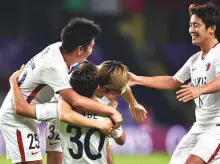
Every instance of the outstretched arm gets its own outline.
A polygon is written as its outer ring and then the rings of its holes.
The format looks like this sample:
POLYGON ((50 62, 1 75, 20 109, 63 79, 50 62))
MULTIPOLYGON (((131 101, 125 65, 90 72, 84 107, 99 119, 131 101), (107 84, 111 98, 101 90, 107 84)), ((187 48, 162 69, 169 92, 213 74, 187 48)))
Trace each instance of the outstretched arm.
POLYGON ((142 76, 138 76, 130 72, 129 71, 130 79, 128 84, 131 86, 138 85, 140 85, 152 88, 159 89, 164 89, 168 90, 172 89, 176 89, 180 87, 182 83, 172 76, 158 76, 152 77, 142 76))
POLYGON ((190 68, 191 62, 194 58, 194 56, 193 56, 188 59, 188 60, 177 73, 173 76, 158 76, 150 77, 142 76, 138 76, 130 72, 130 80, 129 82, 130 86, 137 85, 141 85, 152 88, 159 89, 175 89, 179 88, 182 84, 191 78, 190 68))

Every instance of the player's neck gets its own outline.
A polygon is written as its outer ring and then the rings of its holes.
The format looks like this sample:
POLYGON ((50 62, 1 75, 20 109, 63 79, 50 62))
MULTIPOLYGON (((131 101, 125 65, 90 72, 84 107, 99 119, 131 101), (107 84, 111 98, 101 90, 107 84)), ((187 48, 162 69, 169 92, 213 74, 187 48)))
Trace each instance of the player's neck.
POLYGON ((101 98, 104 96, 103 94, 98 91, 96 91, 95 94, 96 97, 101 98))
POLYGON ((202 52, 204 57, 205 57, 210 50, 210 49, 214 48, 218 43, 218 41, 215 37, 214 39, 212 39, 208 41, 207 40, 204 44, 200 45, 200 48, 202 52))
POLYGON ((72 55, 63 54, 64 61, 65 61, 69 69, 73 64, 78 63, 80 62, 78 58, 76 56, 72 55))
POLYGON ((74 51, 75 52, 65 52, 61 47, 60 49, 61 53, 64 59, 64 60, 66 63, 69 69, 73 64, 80 62, 79 61, 79 60, 77 56, 79 55, 74 51))

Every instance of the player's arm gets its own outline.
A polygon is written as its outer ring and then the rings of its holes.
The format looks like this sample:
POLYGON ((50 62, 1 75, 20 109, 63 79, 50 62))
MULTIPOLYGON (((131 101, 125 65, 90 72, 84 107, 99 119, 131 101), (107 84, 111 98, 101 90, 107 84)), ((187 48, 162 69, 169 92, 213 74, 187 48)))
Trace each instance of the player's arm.
POLYGON ((112 147, 112 138, 108 138, 110 137, 106 138, 108 139, 108 143, 106 147, 107 161, 108 164, 114 164, 112 147))
POLYGON ((80 95, 74 91, 71 87, 67 78, 67 77, 63 76, 66 70, 61 70, 64 68, 55 65, 55 64, 51 66, 46 66, 46 68, 40 68, 44 71, 41 71, 42 79, 43 82, 53 88, 55 92, 59 93, 64 100, 76 108, 79 109, 90 112, 97 113, 111 117, 112 120, 116 123, 121 123, 122 119, 121 114, 112 107, 104 105, 93 100, 80 95))
POLYGON ((219 76, 217 77, 211 81, 206 84, 199 87, 194 87, 186 85, 182 86, 180 90, 176 92, 177 94, 177 98, 178 100, 183 102, 187 102, 194 99, 198 98, 200 95, 205 94, 209 94, 214 93, 220 91, 220 78, 219 76))
POLYGON ((113 115, 115 111, 116 110, 111 111, 112 109, 107 106, 97 102, 93 100, 80 95, 77 93, 72 89, 63 89, 58 92, 64 100, 73 106, 78 109, 80 109, 84 111, 97 113, 102 114, 109 116, 113 115))
POLYGON ((130 86, 137 85, 141 85, 152 88, 159 89, 175 89, 179 88, 182 84, 191 78, 190 70, 190 66, 192 58, 192 56, 183 66, 174 76, 160 76, 150 77, 142 76, 138 76, 130 72, 130 77, 129 84, 130 86))
POLYGON ((187 85, 181 86, 181 88, 178 92, 177 90, 177 98, 178 100, 183 102, 187 102, 194 99, 198 98, 200 95, 205 94, 209 94, 214 93, 220 91, 220 63, 219 59, 214 62, 214 66, 216 74, 216 77, 212 80, 206 84, 199 87, 194 87, 187 85))
POLYGON ((36 119, 41 121, 43 120, 47 120, 56 119, 58 114, 57 113, 57 103, 53 103, 37 104, 28 104, 25 100, 21 93, 20 89, 17 82, 17 78, 15 78, 19 76, 15 75, 19 73, 17 70, 10 78, 10 83, 12 95, 12 99, 15 113, 19 115, 24 116, 30 118, 36 119))
POLYGON ((109 133, 112 129, 113 124, 112 123, 110 119, 107 119, 103 121, 90 119, 80 114, 73 110, 71 106, 66 102, 64 100, 60 99, 58 105, 59 117, 60 121, 70 124, 76 125, 82 127, 98 128, 99 129, 106 133, 109 133))
POLYGON ((217 77, 208 83, 202 86, 198 87, 199 90, 200 88, 200 94, 209 94, 214 93, 220 91, 220 77, 217 77))
POLYGON ((118 145, 123 145, 125 143, 126 137, 125 131, 120 127, 115 129, 111 132, 112 139, 113 138, 118 145))
MULTIPOLYGON (((59 116, 58 117, 57 103, 34 104, 28 104, 23 97, 17 82, 17 79, 21 73, 23 68, 19 69, 21 70, 15 72, 10 78, 10 82, 12 94, 12 99, 14 107, 16 114, 18 114, 27 117, 39 120, 46 120, 57 119, 59 116)), ((112 129, 112 122, 108 119, 109 120, 100 121, 89 119, 74 111, 73 111, 69 105, 63 101, 59 104, 60 108, 60 117, 61 121, 71 124, 79 126, 91 127, 92 128, 97 128, 107 133, 110 133, 112 129)))
POLYGON ((37 104, 28 104, 25 100, 21 93, 20 89, 18 85, 18 81, 17 80, 22 71, 23 68, 22 68, 11 75, 9 82, 10 81, 11 90, 12 94, 12 99, 15 113, 22 116, 39 120, 47 120, 56 119, 58 114, 57 113, 57 107, 56 103, 37 104))
POLYGON ((176 89, 180 87, 182 83, 175 78, 176 77, 170 76, 156 76, 152 77, 142 76, 138 76, 130 72, 129 73, 130 77, 129 84, 131 86, 137 85, 141 85, 147 87, 158 89, 165 89, 167 90, 176 89))
POLYGON ((12 94, 12 99, 14 107, 15 112, 16 114, 31 118, 36 118, 35 104, 28 104, 24 99, 20 91, 20 89, 18 85, 18 81, 17 80, 22 71, 24 67, 22 65, 21 69, 13 73, 9 80, 11 88, 12 94))
MULTIPOLYGON (((13 103, 15 110, 16 114, 35 119, 43 121, 44 120, 58 119, 57 105, 57 103, 34 104, 29 104, 26 102, 21 94, 20 90, 18 86, 17 81, 13 76, 10 79, 10 83, 12 91, 13 103)), ((63 102, 58 104, 61 106, 60 113, 60 120, 69 124, 73 124, 74 125, 88 127, 93 128, 97 128, 107 133, 110 133, 112 129, 112 123, 110 119, 104 120, 105 121, 100 121, 89 119, 76 112, 72 110, 69 104, 63 102), (63 106, 60 105, 62 104, 63 106)))
POLYGON ((147 112, 143 106, 139 104, 135 98, 129 85, 126 85, 126 89, 124 93, 122 95, 123 99, 129 104, 129 108, 132 116, 135 120, 139 121, 143 121, 146 120, 146 116, 147 112))

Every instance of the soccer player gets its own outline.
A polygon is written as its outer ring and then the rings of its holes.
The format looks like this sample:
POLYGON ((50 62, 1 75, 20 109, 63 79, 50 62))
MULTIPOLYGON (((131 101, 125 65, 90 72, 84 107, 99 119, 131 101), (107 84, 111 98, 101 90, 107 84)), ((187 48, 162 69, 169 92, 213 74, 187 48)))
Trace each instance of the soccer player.
MULTIPOLYGON (((33 104, 28 104, 24 101, 22 97, 16 96, 13 95, 15 103, 13 104, 17 104, 15 107, 15 111, 20 115, 40 120, 56 119, 58 114, 53 111, 52 112, 49 110, 56 108, 56 104, 52 103, 49 104, 49 106, 53 106, 47 108, 43 106, 38 105, 38 108, 35 109, 35 105, 33 104), (44 110, 40 109, 43 108, 44 110)), ((61 163, 62 159, 62 148, 60 143, 59 134, 55 124, 50 122, 48 127, 47 125, 46 136, 46 146, 47 154, 48 160, 47 158, 48 163, 57 163, 57 164, 61 163)), ((132 94, 133 93, 129 94, 131 91, 129 87, 128 86, 126 90, 122 97, 131 105, 129 105, 130 109, 133 114, 134 115, 139 116, 140 119, 145 119, 146 117, 146 112, 144 108, 139 104, 138 104, 136 100, 133 96, 132 94)), ((80 123, 78 117, 74 118, 75 117, 75 113, 70 109, 66 108, 62 108, 60 112, 60 120, 67 123, 72 124, 76 123, 73 121, 78 121, 78 125, 85 126, 85 122, 84 120, 84 124, 80 123)), ((100 73, 104 74, 105 76, 104 80, 102 80, 102 84, 111 74, 106 75, 107 70, 108 70, 112 69, 110 67, 117 69, 113 67, 114 66, 118 63, 117 62, 109 61, 108 62, 104 62, 101 66, 100 73)), ((108 126, 107 128, 109 128, 109 122, 106 122, 101 128, 108 126)), ((12 91, 16 90, 16 85, 12 85, 12 91)), ((102 87, 101 87, 101 92, 102 92, 106 89, 102 87)), ((117 79, 116 77, 120 77, 118 75, 112 79, 117 79)), ((19 89, 17 89, 17 92, 19 92, 19 89)), ((17 73, 21 71, 20 69, 17 73)), ((115 86, 114 88, 119 88, 115 86)), ((123 87, 123 91, 124 89, 126 87, 123 87)), ((121 70, 118 70, 115 72, 119 71, 121 70)), ((15 76, 14 74, 12 77, 15 76)), ((119 64, 121 64, 120 61, 119 64)), ((115 94, 114 91, 113 94, 115 94)), ((17 78, 12 78, 15 79, 17 78)), ((110 93, 112 92, 107 92, 110 93)))
POLYGON ((183 83, 191 78, 192 86, 199 87, 199 89, 184 85, 182 90, 177 92, 179 100, 185 102, 191 99, 195 98, 196 110, 195 108, 196 121, 188 133, 186 134, 178 145, 171 159, 170 164, 183 164, 181 163, 191 164, 220 163, 219 153, 220 147, 219 143, 220 139, 220 92, 214 93, 211 92, 217 91, 219 79, 212 81, 220 72, 220 45, 216 36, 216 31, 219 27, 216 26, 220 23, 220 11, 219 7, 211 2, 209 2, 203 5, 190 5, 189 10, 190 17, 189 32, 192 38, 192 44, 199 46, 201 50, 192 56, 177 73, 173 76, 143 77, 135 75, 131 73, 131 85, 137 84, 159 89, 178 89, 183 83), (213 93, 211 94, 207 94, 199 95, 202 93, 213 93), (207 85, 211 80, 211 83, 207 85))
MULTIPOLYGON (((68 163, 84 161, 84 163, 89 163, 93 162, 94 158, 97 158, 97 162, 102 163, 106 163, 107 161, 106 152, 107 140, 101 132, 98 136, 94 131, 92 134, 88 133, 95 130, 93 129, 89 128, 82 128, 82 133, 79 132, 80 127, 74 127, 68 124, 63 124, 61 129, 62 135, 62 140, 63 144, 62 145, 64 149, 64 162, 68 163), (71 139, 67 136, 69 132, 68 127, 79 129, 75 132, 74 131, 70 134, 72 135, 75 133, 75 137, 71 137, 71 139), (71 145, 75 148, 73 150, 79 153, 76 155, 70 152, 70 148, 66 149, 67 145, 69 148, 71 145), (83 138, 87 136, 91 137, 91 142, 89 142, 87 137, 84 144, 83 138), (83 153, 78 149, 83 149, 81 145, 85 144, 85 152, 83 153), (98 155, 94 155, 89 152, 91 147, 92 152, 97 152, 98 155), (99 150, 94 149, 97 145, 95 145, 99 142, 99 150), (70 143, 69 139, 75 143, 74 145, 70 143), (100 147, 104 147, 103 150, 100 147), (72 159, 72 157, 75 158, 77 159, 72 159), (91 135, 94 133, 94 136, 91 135), (90 147, 87 145, 90 144, 90 147), (89 143, 85 142, 88 141, 89 143), (103 141, 104 143, 100 142, 103 141)), ((119 95, 123 92, 126 85, 128 81, 129 76, 128 75, 127 68, 119 62, 108 61, 101 64, 99 72, 101 76, 100 81, 101 86, 97 89, 95 99, 100 102, 111 105, 111 106, 115 106, 115 101, 119 95), (112 99, 111 103, 109 99, 112 99)), ((77 70, 73 72, 70 82, 71 86, 75 88, 76 91, 82 95, 88 96, 92 94, 92 89, 95 87, 91 87, 91 81, 83 79, 86 75, 85 74, 89 72, 88 70, 84 71, 85 72, 84 76, 81 74, 83 70, 78 68, 77 70)), ((125 141, 125 134, 120 127, 113 131, 111 135, 115 140, 118 144, 123 145, 125 141)), ((16 89, 16 84, 15 80, 11 80, 12 90, 14 93, 13 100, 15 107, 19 105, 22 100, 18 87, 18 85, 16 89)), ((83 114, 89 118, 98 119, 103 119, 94 113, 85 113, 83 114)), ((48 109, 48 107, 41 106, 42 107, 35 108, 43 111, 48 109)), ((71 108, 66 102, 62 108, 65 109, 71 108)), ((80 68, 82 67, 81 63, 80 68)), ((38 106, 39 104, 35 105, 38 106)), ((34 105, 28 105, 33 106, 34 105)))
MULTIPOLYGON (((111 102, 111 101, 114 102, 116 98, 125 92, 127 81, 128 83, 128 76, 127 69, 122 63, 115 61, 107 61, 102 63, 99 67, 100 78, 99 82, 99 86, 94 94, 98 97, 100 97, 96 100, 102 103, 107 104, 111 102)), ((47 147, 46 147, 49 159, 53 160, 55 156, 59 157, 61 153, 59 152, 66 152, 62 148, 60 144, 53 145, 47 144, 47 147)), ((60 136, 58 131, 55 127, 57 126, 52 123, 50 123, 50 125, 47 129, 47 131, 53 130, 52 133, 47 133, 46 136, 47 143, 51 142, 49 138, 52 134, 56 134, 56 136, 60 136)), ((116 130, 116 135, 117 136, 113 135, 116 140, 121 140, 120 135, 123 139, 124 137, 124 133, 120 127, 116 130)), ((134 105, 135 101, 139 109, 145 109, 139 105, 136 101, 132 95, 131 96, 131 100, 127 99, 127 101, 134 105)), ((97 113, 96 114, 92 113, 87 113, 87 117, 94 118, 97 113)), ((82 162, 85 157, 86 159, 86 154, 83 154, 82 160, 82 162)), ((119 141, 118 144, 124 144, 124 142, 119 141)), ((54 143, 58 143, 58 141, 53 141, 54 143)), ((65 106, 66 110, 69 107, 65 106)), ((49 163, 54 163, 55 161, 51 162, 49 163)), ((86 115, 85 112, 84 115, 86 115)), ((65 158, 64 161, 66 161, 65 158)), ((78 87, 73 87, 76 88, 78 87)))
MULTIPOLYGON (((95 39, 101 31, 100 27, 92 21, 82 18, 73 18, 63 29, 61 33, 61 38, 62 42, 58 42, 48 46, 41 52, 35 56, 27 63, 23 72, 19 80, 19 84, 22 94, 28 103, 44 103, 49 102, 54 95, 56 93, 60 94, 63 99, 75 107, 79 109, 87 110, 88 111, 101 113, 110 117, 116 124, 120 124, 122 122, 122 118, 119 112, 112 107, 103 105, 91 99, 79 95, 72 89, 67 79, 69 68, 75 63, 84 61, 92 52, 95 39)), ((20 116, 15 113, 14 112, 12 101, 11 91, 10 90, 4 101, 0 111, 0 126, 3 137, 5 141, 8 154, 13 163, 42 163, 42 157, 40 151, 38 121, 20 116)))
MULTIPOLYGON (((24 68, 22 68, 11 75, 9 82, 10 80, 10 84, 12 91, 12 99, 15 111, 21 115, 27 117, 28 117, 42 121, 43 120, 53 120, 58 118, 60 121, 75 125, 96 128, 107 133, 112 131, 111 125, 112 124, 108 122, 107 118, 103 123, 99 121, 89 119, 81 115, 73 110, 69 110, 65 108, 61 108, 59 111, 55 110, 51 113, 51 109, 43 111, 42 112, 41 107, 47 109, 49 109, 44 107, 47 105, 53 108, 57 109, 57 102, 53 103, 52 102, 44 104, 38 104, 37 106, 39 110, 36 110, 36 105, 34 104, 28 104, 21 95, 19 87, 17 83, 18 82, 17 80, 23 69, 24 68)), ((86 81, 86 80, 90 82, 90 87, 96 88, 98 85, 99 74, 96 65, 90 62, 86 61, 81 63, 81 67, 80 68, 75 70, 71 75, 71 81, 78 82, 82 81, 82 80, 86 81)))

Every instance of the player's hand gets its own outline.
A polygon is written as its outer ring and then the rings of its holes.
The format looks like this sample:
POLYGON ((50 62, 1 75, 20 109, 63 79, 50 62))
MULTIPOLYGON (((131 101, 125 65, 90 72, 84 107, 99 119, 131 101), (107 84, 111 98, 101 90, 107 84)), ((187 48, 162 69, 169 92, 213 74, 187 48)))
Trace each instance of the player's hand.
POLYGON ((147 112, 143 106, 137 103, 138 104, 129 105, 129 107, 131 114, 134 120, 135 119, 137 121, 143 122, 142 121, 146 120, 146 118, 147 112))
POLYGON ((128 83, 129 86, 133 86, 138 84, 137 83, 138 76, 131 72, 129 72, 129 76, 130 76, 128 83))
POLYGON ((113 124, 111 120, 110 119, 106 119, 102 121, 100 121, 100 130, 105 134, 110 134, 112 132, 113 128, 113 124))
POLYGON ((24 68, 25 65, 22 65, 20 69, 13 73, 9 79, 10 83, 17 82, 18 78, 22 72, 24 68))
POLYGON ((122 123, 123 119, 121 114, 120 114, 116 109, 112 115, 110 115, 110 117, 114 123, 114 125, 113 129, 118 128, 122 123))
POLYGON ((188 85, 184 85, 180 87, 183 89, 180 89, 180 90, 176 92, 177 96, 177 98, 178 100, 183 102, 187 102, 191 100, 195 99, 201 95, 203 93, 201 93, 199 88, 197 87, 193 87, 188 85))
POLYGON ((114 107, 116 109, 117 109, 118 103, 116 100, 111 101, 108 105, 114 107))
POLYGON ((218 72, 216 75, 216 77, 220 77, 220 73, 218 72))

